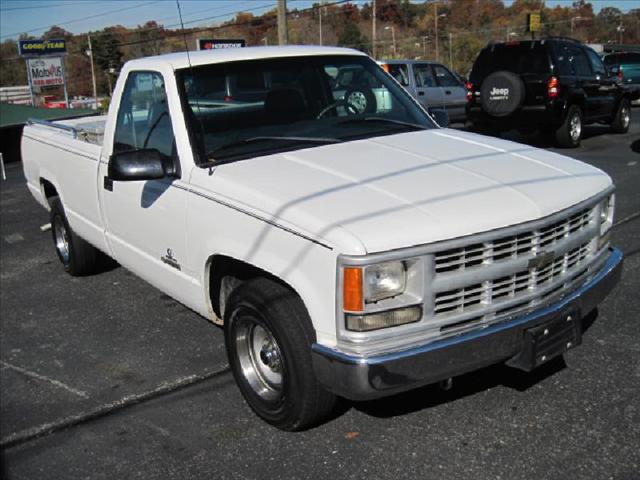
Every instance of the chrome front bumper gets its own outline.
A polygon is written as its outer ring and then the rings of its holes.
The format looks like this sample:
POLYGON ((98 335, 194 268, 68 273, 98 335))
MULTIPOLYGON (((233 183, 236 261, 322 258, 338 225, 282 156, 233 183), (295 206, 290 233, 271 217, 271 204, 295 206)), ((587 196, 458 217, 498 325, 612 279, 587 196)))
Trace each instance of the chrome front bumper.
POLYGON ((621 275, 623 260, 622 251, 612 248, 604 266, 584 284, 555 303, 514 318, 477 330, 405 350, 369 357, 347 354, 319 344, 312 345, 312 356, 315 373, 321 384, 338 395, 353 400, 367 400, 391 395, 445 379, 517 357, 522 352, 524 334, 526 330, 562 316, 571 315, 580 319, 597 307, 618 282, 621 275))

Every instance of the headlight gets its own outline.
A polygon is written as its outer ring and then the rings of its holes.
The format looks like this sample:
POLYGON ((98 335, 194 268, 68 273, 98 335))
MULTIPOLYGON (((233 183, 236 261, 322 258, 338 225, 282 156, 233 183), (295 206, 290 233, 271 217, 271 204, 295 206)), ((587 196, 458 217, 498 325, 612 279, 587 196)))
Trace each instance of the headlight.
POLYGON ((612 227, 615 207, 615 195, 611 194, 600 203, 599 208, 600 234, 603 235, 612 227))
POLYGON ((406 289, 406 269, 403 262, 388 262, 364 267, 364 297, 365 303, 372 303, 401 294, 406 289))
POLYGON ((343 266, 343 306, 345 326, 346 330, 356 332, 366 332, 420 321, 422 317, 422 280, 424 276, 422 262, 416 259, 409 259, 402 261, 392 261, 362 266, 343 266))

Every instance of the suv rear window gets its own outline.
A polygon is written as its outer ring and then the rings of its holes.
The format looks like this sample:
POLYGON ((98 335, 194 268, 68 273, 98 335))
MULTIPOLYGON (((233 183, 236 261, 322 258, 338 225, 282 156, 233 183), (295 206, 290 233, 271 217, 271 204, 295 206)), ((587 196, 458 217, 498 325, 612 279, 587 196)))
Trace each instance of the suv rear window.
POLYGON ((475 83, 480 81, 493 72, 501 70, 505 70, 520 74, 530 73, 537 74, 544 74, 550 72, 549 60, 546 48, 539 42, 514 42, 512 43, 491 45, 482 50, 475 62, 471 74, 471 81, 475 83))

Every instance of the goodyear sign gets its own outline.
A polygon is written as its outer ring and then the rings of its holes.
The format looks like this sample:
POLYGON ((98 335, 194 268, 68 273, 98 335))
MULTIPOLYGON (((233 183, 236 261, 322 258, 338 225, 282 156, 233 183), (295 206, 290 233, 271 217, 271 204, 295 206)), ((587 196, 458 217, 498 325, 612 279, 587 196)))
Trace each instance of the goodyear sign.
POLYGON ((28 57, 66 54, 66 41, 63 39, 41 39, 37 40, 19 40, 19 55, 28 57))
POLYGON ((228 48, 240 48, 245 47, 246 43, 244 39, 209 39, 197 38, 197 49, 200 50, 225 49, 228 48))

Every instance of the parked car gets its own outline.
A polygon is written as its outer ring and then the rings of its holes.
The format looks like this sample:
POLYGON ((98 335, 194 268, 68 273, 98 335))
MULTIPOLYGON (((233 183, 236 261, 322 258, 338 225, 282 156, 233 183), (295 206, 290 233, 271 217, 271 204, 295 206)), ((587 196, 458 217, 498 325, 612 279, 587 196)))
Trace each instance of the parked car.
POLYGON ((122 266, 223 328, 229 364, 245 400, 260 417, 283 430, 299 430, 318 423, 330 413, 338 396, 360 401, 387 396, 500 362, 528 371, 580 344, 583 331, 582 318, 595 309, 621 277, 622 253, 609 244, 614 212, 614 187, 610 177, 595 167, 546 151, 467 132, 439 128, 410 95, 365 54, 349 49, 323 47, 267 47, 179 53, 129 61, 121 70, 107 116, 52 122, 35 121, 23 128, 22 155, 27 187, 39 203, 50 211, 53 245, 65 270, 73 276, 95 272, 103 255, 115 258, 122 266), (219 85, 229 75, 240 77, 245 74, 281 79, 259 99, 212 104, 200 102, 209 92, 187 86, 219 85), (359 112, 344 97, 336 99, 331 75, 358 66, 365 77, 359 84, 386 91, 389 104, 359 112), (90 124, 94 135, 82 134, 90 124), (95 133, 102 120, 102 136, 95 133))
POLYGON ((384 69, 400 83, 421 104, 428 110, 437 109, 444 109, 447 113, 451 122, 465 122, 466 118, 467 91, 463 82, 445 66, 438 63, 412 60, 390 60, 388 61, 380 62, 384 69))
POLYGON ((470 74, 469 83, 471 98, 468 108, 469 118, 478 129, 497 132, 514 128, 525 130, 539 129, 553 134, 558 144, 564 147, 575 147, 579 145, 584 125, 597 122, 608 124, 614 133, 624 133, 629 129, 631 111, 630 102, 640 94, 628 86, 619 84, 609 72, 600 58, 592 49, 575 40, 562 38, 550 38, 536 41, 518 41, 490 44, 482 50, 475 61, 470 74))
MULTIPOLYGON (((613 75, 623 84, 632 85, 640 89, 640 53, 634 52, 616 52, 614 53, 609 53, 604 55, 603 60, 605 64, 613 75)), ((640 103, 640 99, 632 101, 634 105, 640 103)))

